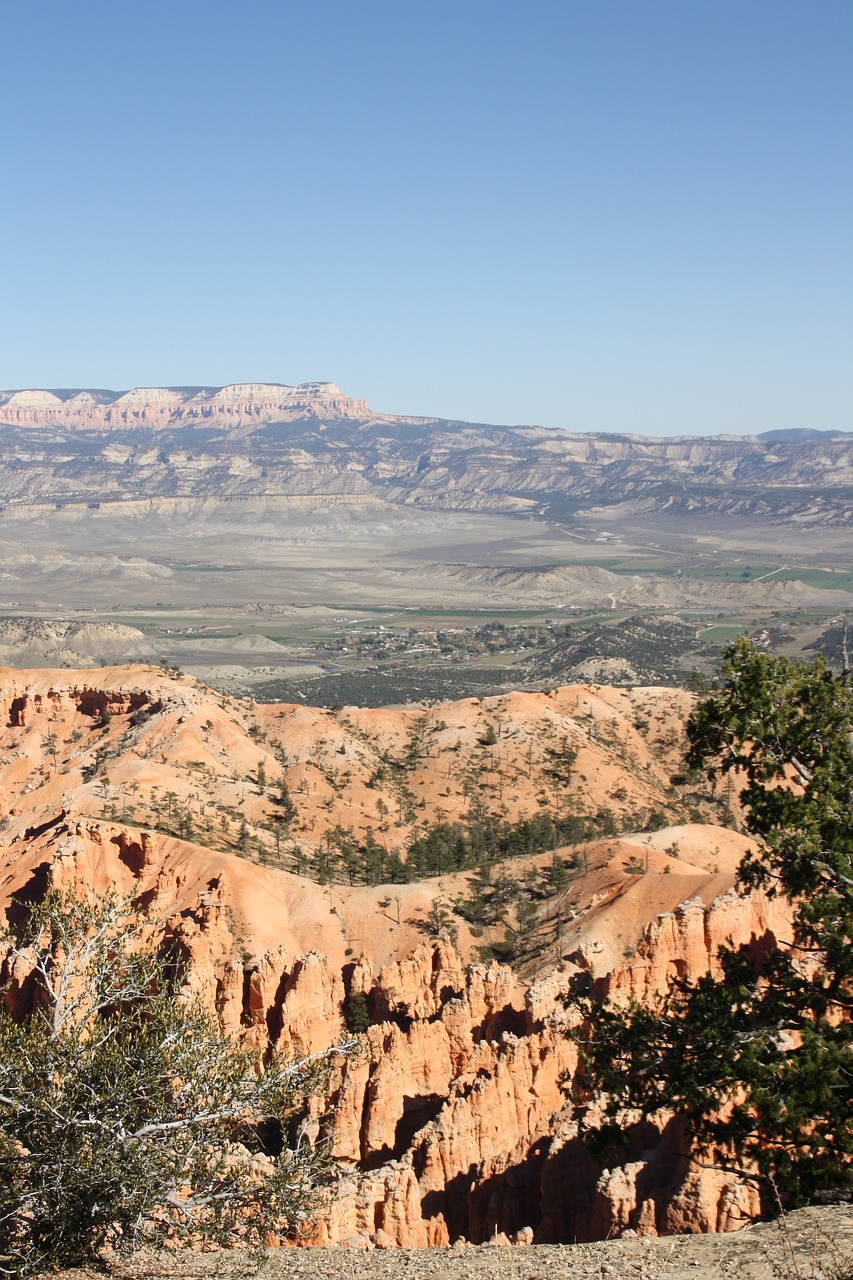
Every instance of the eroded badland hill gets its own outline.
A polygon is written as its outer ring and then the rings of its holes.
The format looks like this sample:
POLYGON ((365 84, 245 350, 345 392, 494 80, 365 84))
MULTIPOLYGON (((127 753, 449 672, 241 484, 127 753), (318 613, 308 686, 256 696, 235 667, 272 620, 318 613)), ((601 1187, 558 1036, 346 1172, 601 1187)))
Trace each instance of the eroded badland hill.
MULTIPOLYGON (((336 1043, 356 1010, 367 1026, 364 1055, 342 1064, 332 1082, 327 1123, 347 1174, 317 1227, 317 1242, 425 1247, 464 1239, 551 1242, 604 1238, 631 1228, 646 1234, 723 1230, 740 1225, 757 1210, 749 1188, 721 1170, 697 1170, 680 1156, 677 1125, 629 1127, 625 1160, 609 1169, 595 1164, 582 1148, 563 1082, 577 1069, 577 1052, 565 1032, 574 1020, 572 993, 590 988, 643 999, 673 978, 713 970, 717 945, 776 934, 785 927, 785 904, 734 892, 735 869, 749 842, 724 821, 731 799, 681 771, 682 732, 690 696, 673 689, 582 686, 394 711, 256 705, 223 697, 194 682, 141 666, 90 671, 1 671, 0 676, 0 796, 4 811, 0 868, 2 902, 76 879, 134 895, 189 962, 190 982, 234 1033, 304 1054, 336 1043)), ((12 971, 5 999, 12 1006, 27 1000, 26 975, 12 971)))

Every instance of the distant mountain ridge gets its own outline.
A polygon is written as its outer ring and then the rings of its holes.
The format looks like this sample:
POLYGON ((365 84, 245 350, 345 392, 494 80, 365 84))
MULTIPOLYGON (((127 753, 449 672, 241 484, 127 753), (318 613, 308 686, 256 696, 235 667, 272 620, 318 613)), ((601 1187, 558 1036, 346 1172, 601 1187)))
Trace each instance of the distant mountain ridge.
POLYGON ((594 507, 654 511, 683 516, 706 515, 826 525, 853 524, 853 434, 794 428, 752 436, 662 437, 571 432, 534 426, 502 426, 372 413, 365 401, 347 396, 332 382, 294 385, 247 383, 222 387, 136 388, 130 391, 80 390, 0 392, 0 505, 8 511, 22 505, 100 505, 132 501, 266 500, 338 496, 439 510, 471 510, 563 518, 594 507))
POLYGON ((766 431, 760 434, 759 438, 770 443, 784 443, 791 442, 795 443, 836 439, 843 439, 850 434, 839 430, 826 430, 806 428, 789 428, 766 431))
POLYGON ((0 423, 35 428, 59 425, 94 430, 108 430, 137 425, 156 427, 194 423, 219 424, 280 421, 295 413, 321 413, 328 417, 365 417, 369 412, 366 402, 345 396, 332 382, 311 382, 297 385, 249 383, 218 387, 139 387, 123 392, 95 389, 21 390, 0 392, 0 423))

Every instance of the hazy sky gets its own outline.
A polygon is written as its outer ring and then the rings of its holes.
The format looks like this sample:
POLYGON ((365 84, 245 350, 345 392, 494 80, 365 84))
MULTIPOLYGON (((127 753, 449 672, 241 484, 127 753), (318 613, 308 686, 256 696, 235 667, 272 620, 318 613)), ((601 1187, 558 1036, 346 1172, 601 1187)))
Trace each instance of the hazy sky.
POLYGON ((0 291, 0 386, 127 386, 328 379, 382 411, 644 433, 750 431, 801 426, 851 429, 851 231, 853 207, 853 4, 844 0, 60 0, 0 0, 0 291))

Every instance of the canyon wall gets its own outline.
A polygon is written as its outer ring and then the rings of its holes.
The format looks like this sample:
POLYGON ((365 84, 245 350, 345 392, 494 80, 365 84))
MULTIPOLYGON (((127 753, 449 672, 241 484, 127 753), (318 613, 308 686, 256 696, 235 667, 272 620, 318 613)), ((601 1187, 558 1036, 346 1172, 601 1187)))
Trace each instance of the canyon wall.
MULTIPOLYGON (((186 870, 166 866, 159 837, 90 822, 72 827, 60 820, 47 832, 33 833, 42 855, 29 884, 47 864, 55 883, 111 884, 145 902, 188 965, 188 987, 218 1012, 226 1028, 256 1043, 300 1056, 332 1046, 347 1036, 344 1012, 349 995, 362 995, 372 1020, 358 1055, 339 1061, 333 1072, 326 1114, 318 1103, 313 1132, 331 1135, 344 1174, 321 1216, 312 1240, 358 1247, 426 1247, 458 1241, 554 1242, 602 1238, 630 1229, 645 1234, 733 1229, 759 1211, 753 1192, 723 1171, 693 1169, 684 1158, 679 1125, 673 1120, 629 1124, 627 1159, 610 1169, 597 1166, 578 1140, 578 1121, 563 1087, 577 1068, 577 1050, 566 1032, 578 1022, 572 992, 594 988, 600 994, 647 998, 675 975, 693 979, 714 966, 717 946, 729 939, 764 947, 786 927, 784 903, 726 892, 707 907, 692 901, 649 923, 633 956, 610 973, 595 974, 570 962, 530 983, 498 964, 465 964, 447 940, 434 939, 400 960, 375 968, 366 954, 335 964, 320 950, 300 954, 283 942, 249 964, 227 876, 214 877, 189 899, 186 870)), ((6 972, 6 1007, 21 1007, 27 1000, 26 974, 6 972)))
POLYGON ((348 398, 334 383, 318 382, 289 386, 274 384, 236 384, 220 388, 138 388, 122 393, 83 390, 71 392, 28 390, 0 393, 0 423, 21 427, 42 428, 62 426, 93 431, 106 431, 137 426, 160 428, 186 425, 231 426, 286 421, 295 417, 364 418, 370 414, 365 401, 348 398))
MULTIPOLYGON (((785 903, 733 892, 735 869, 751 842, 739 831, 682 819, 692 809, 670 784, 690 696, 676 690, 579 686, 415 709, 322 709, 238 702, 149 667, 85 671, 0 671, 0 911, 16 896, 33 901, 52 884, 113 888, 149 913, 154 938, 164 938, 186 960, 186 987, 216 1011, 226 1029, 257 1047, 302 1056, 340 1044, 355 1002, 368 1025, 359 1054, 336 1062, 325 1103, 317 1102, 311 1132, 332 1138, 344 1174, 316 1229, 316 1241, 361 1246, 430 1245, 489 1239, 567 1241, 621 1233, 727 1229, 757 1210, 748 1189, 721 1172, 694 1170, 685 1161, 676 1122, 629 1123, 627 1156, 612 1167, 597 1166, 579 1142, 579 1120, 563 1088, 578 1066, 571 1030, 579 993, 645 1001, 678 979, 715 970, 717 948, 729 939, 761 949, 789 935, 785 903), (481 803, 512 818, 570 800, 579 810, 617 802, 631 811, 669 806, 675 826, 587 840, 582 845, 506 859, 499 872, 533 884, 538 945, 518 970, 479 961, 478 947, 494 939, 457 909, 474 887, 472 870, 453 869, 408 883, 317 882, 292 869, 338 825, 400 841, 422 812, 464 817, 471 783, 457 787, 467 759, 480 762, 481 803), (276 789, 286 778, 298 807, 297 852, 279 853, 270 826, 280 808, 276 789), (406 816, 393 790, 398 760, 413 812, 406 816), (258 842, 238 857, 240 817, 258 842), (565 879, 542 892, 559 858, 565 879), (192 817, 192 831, 176 832, 176 811, 192 817), (554 767, 572 745, 572 765, 554 767), (505 797, 497 768, 507 771, 505 797)), ((5 967, 5 1007, 22 1014, 33 997, 25 970, 5 967)))

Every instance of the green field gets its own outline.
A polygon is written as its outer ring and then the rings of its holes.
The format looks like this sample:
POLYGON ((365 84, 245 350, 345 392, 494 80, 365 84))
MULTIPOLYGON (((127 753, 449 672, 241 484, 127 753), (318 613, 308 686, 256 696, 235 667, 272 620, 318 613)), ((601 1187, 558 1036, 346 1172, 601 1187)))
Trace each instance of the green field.
POLYGON ((734 642, 738 637, 746 633, 749 628, 745 626, 729 625, 717 625, 700 632, 700 639, 704 642, 722 645, 727 645, 734 642))
POLYGON ((848 591, 853 593, 853 573, 818 569, 785 569, 774 576, 779 580, 797 580, 813 587, 848 591))
POLYGON ((679 556, 677 560, 656 558, 600 556, 595 558, 561 560, 533 567, 541 571, 563 567, 570 568, 597 567, 618 575, 628 576, 640 574, 662 577, 672 577, 680 573, 689 579, 730 583, 746 583, 766 578, 770 581, 799 581, 812 587, 841 590, 853 592, 853 572, 812 568, 784 567, 777 563, 740 561, 685 565, 685 557, 679 556))
POLYGON ((603 558, 592 561, 586 561, 582 563, 606 569, 613 573, 622 575, 649 574, 656 576, 673 576, 678 570, 678 566, 670 559, 631 557, 621 558, 603 558))
POLYGON ((699 580, 730 582, 750 582, 769 574, 776 577, 780 566, 772 564, 762 563, 740 562, 736 561, 732 563, 702 565, 689 568, 684 571, 686 577, 699 580))
POLYGON ((209 573, 236 572, 242 572, 246 571, 247 566, 231 565, 202 565, 180 564, 170 564, 168 567, 175 572, 209 573))
POLYGON ((777 581, 798 581, 815 588, 842 590, 853 592, 853 573, 842 571, 781 566, 772 564, 734 561, 730 563, 695 566, 684 571, 686 577, 698 580, 718 581, 734 583, 741 582, 751 582, 757 579, 765 579, 770 582, 777 581))
MULTIPOLYGON (((673 558, 630 556, 600 556, 596 557, 557 559, 543 563, 524 566, 534 572, 544 572, 560 568, 600 568, 616 574, 629 575, 640 573, 661 576, 670 576, 677 572, 678 565, 673 562, 673 558)), ((683 557, 679 555, 676 559, 680 562, 683 557)))

